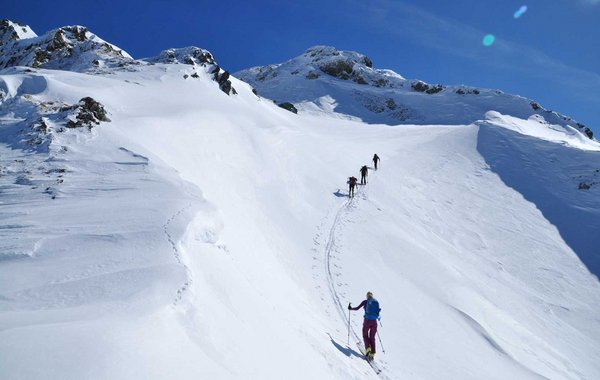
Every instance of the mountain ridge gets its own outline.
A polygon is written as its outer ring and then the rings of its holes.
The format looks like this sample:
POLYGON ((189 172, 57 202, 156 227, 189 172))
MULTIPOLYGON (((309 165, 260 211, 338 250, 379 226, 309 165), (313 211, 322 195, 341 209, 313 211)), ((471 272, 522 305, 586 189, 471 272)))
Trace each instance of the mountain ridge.
POLYGON ((302 54, 283 63, 254 67, 238 71, 234 75, 251 84, 260 94, 277 102, 291 102, 300 110, 318 110, 349 115, 370 123, 382 123, 390 125, 405 124, 435 124, 439 123, 466 124, 485 118, 485 112, 492 110, 504 113, 511 111, 513 115, 525 119, 537 114, 549 123, 565 127, 569 126, 593 140, 593 133, 589 128, 567 116, 546 109, 535 101, 516 95, 507 94, 499 90, 485 89, 462 85, 429 84, 420 80, 409 80, 391 70, 373 68, 373 63, 366 55, 351 51, 342 51, 330 46, 315 46, 308 49, 302 54), (324 103, 336 102, 333 110, 322 104, 326 97, 333 98, 324 103))

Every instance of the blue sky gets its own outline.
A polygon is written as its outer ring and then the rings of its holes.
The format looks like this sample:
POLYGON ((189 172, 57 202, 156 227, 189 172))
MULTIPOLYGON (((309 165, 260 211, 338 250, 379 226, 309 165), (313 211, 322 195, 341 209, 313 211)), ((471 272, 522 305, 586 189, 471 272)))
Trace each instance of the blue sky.
POLYGON ((309 0, 294 2, 267 0, 226 0, 212 1, 156 0, 120 2, 72 0, 57 1, 3 0, 0 16, 29 25, 39 34, 63 25, 83 24, 102 38, 124 49, 136 58, 152 56, 169 47, 198 46, 210 50, 221 66, 233 72, 251 66, 282 62, 300 54, 310 46, 321 44, 333 45, 339 49, 356 51, 369 55, 377 68, 389 68, 408 78, 421 79, 430 83, 461 84, 499 89, 536 100, 545 107, 568 115, 583 123, 600 135, 600 0, 539 0, 523 1, 501 0, 309 0), (497 37, 490 47, 483 47, 482 40, 488 32, 497 37), (516 20, 513 15, 524 4, 528 10, 516 20))

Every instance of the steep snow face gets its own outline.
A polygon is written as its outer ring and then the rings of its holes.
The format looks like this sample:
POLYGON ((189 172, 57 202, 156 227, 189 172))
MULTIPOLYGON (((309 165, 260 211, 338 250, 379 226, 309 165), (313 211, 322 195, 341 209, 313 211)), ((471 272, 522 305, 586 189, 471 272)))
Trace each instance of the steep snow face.
POLYGON ((537 113, 551 123, 565 127, 569 125, 592 139, 592 131, 568 117, 545 109, 529 99, 504 93, 498 90, 482 89, 465 86, 432 85, 418 80, 407 80, 393 71, 376 69, 369 58, 356 52, 338 50, 332 47, 318 46, 309 49, 303 54, 284 63, 252 68, 233 74, 255 87, 261 95, 279 102, 293 102, 300 112, 332 112, 358 118, 368 123, 403 124, 467 124, 484 118, 487 111, 495 111, 525 119, 537 113))
POLYGON ((122 67, 133 62, 131 56, 121 49, 103 40, 90 32, 83 26, 65 26, 49 32, 39 37, 28 27, 24 27, 4 19, 0 25, 0 69, 15 66, 29 66, 35 68, 59 69, 82 72, 91 72, 109 68, 122 67))

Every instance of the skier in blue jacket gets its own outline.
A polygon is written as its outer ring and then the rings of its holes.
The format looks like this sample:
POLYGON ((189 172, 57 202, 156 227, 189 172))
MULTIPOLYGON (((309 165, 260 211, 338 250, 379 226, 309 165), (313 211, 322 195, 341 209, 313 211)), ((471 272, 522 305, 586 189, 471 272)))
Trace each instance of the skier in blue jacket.
POLYGON ((356 311, 364 307, 365 309, 363 328, 362 330, 366 356, 372 360, 376 352, 376 344, 375 346, 377 329, 380 309, 378 301, 373 297, 373 293, 369 291, 367 294, 367 299, 362 301, 359 306, 353 308, 349 302, 348 309, 356 311))

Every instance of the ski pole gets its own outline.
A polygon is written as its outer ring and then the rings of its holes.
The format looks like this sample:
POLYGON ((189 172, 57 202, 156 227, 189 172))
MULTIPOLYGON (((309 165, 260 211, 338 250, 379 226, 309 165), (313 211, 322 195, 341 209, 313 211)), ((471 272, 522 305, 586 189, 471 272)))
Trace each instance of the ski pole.
POLYGON ((379 332, 377 332, 377 336, 379 340, 381 348, 383 353, 385 354, 385 350, 381 340, 379 332))
POLYGON ((350 333, 350 320, 351 316, 350 313, 350 309, 348 309, 348 315, 349 313, 348 322, 348 343, 347 343, 349 347, 350 333))

